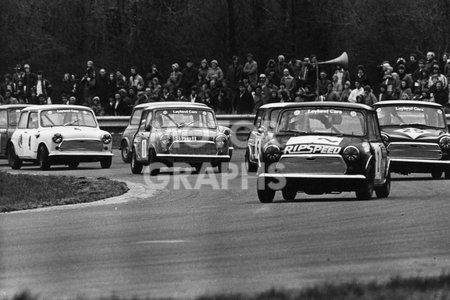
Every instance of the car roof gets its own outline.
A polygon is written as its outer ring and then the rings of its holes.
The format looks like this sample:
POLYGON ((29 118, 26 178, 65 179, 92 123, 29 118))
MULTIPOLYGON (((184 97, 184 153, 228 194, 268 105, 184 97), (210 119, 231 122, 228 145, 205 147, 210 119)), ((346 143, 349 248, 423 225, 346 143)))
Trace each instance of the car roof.
POLYGON ((284 103, 278 102, 280 103, 273 103, 265 104, 259 107, 259 109, 264 109, 277 108, 281 108, 288 107, 299 103, 297 102, 282 102, 284 103))
POLYGON ((424 101, 408 100, 386 100, 384 101, 378 102, 373 105, 376 106, 381 106, 400 105, 416 105, 434 107, 440 108, 443 106, 437 103, 424 101))
MULTIPOLYGON (((278 103, 273 103, 276 104, 285 104, 281 106, 274 106, 277 107, 287 108, 296 107, 329 107, 344 108, 365 110, 372 111, 373 109, 372 107, 367 105, 358 103, 341 102, 325 101, 321 102, 317 102, 313 101, 315 102, 300 102, 278 103)), ((273 105, 271 104, 267 104, 260 107, 261 108, 266 107, 266 109, 268 105, 273 105)))
POLYGON ((88 110, 92 111, 92 109, 90 107, 78 105, 73 105, 55 104, 50 104, 46 105, 34 105, 26 107, 23 111, 39 111, 53 109, 75 109, 88 110))
POLYGON ((180 107, 184 106, 191 107, 195 106, 198 107, 209 107, 202 103, 195 103, 179 101, 174 101, 166 102, 162 101, 164 102, 155 102, 139 104, 135 106, 135 110, 137 108, 152 108, 169 107, 176 106, 180 107))
MULTIPOLYGON (((211 110, 212 109, 208 106, 202 103, 194 103, 178 101, 173 101, 169 102, 164 102, 146 103, 149 105, 144 106, 144 110, 149 110, 157 108, 200 108, 207 109, 211 110)), ((137 105, 136 108, 138 107, 137 105)))
POLYGON ((31 106, 31 104, 7 104, 5 105, 0 105, 0 109, 8 109, 23 108, 31 106))

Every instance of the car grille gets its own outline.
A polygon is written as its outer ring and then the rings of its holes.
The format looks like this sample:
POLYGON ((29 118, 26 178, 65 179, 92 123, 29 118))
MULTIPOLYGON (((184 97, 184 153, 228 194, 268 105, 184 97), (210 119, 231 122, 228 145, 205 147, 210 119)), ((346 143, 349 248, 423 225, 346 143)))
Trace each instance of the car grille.
POLYGON ((214 155, 218 152, 217 151, 215 144, 212 142, 190 142, 186 141, 186 142, 182 141, 184 142, 175 142, 171 145, 170 149, 170 153, 175 154, 189 154, 210 155, 214 155))
POLYGON ((438 160, 442 158, 442 152, 440 148, 437 144, 413 143, 393 143, 388 146, 389 155, 393 158, 421 159, 425 159, 438 160))
POLYGON ((280 169, 280 173, 299 173, 322 174, 345 174, 347 169, 347 165, 343 160, 341 156, 323 155, 299 155, 295 156, 285 156, 281 158, 277 166, 277 170, 280 163, 284 165, 284 169, 280 169))
POLYGON ((103 147, 103 145, 101 141, 95 140, 66 140, 68 141, 63 141, 60 147, 61 151, 102 151, 103 147))

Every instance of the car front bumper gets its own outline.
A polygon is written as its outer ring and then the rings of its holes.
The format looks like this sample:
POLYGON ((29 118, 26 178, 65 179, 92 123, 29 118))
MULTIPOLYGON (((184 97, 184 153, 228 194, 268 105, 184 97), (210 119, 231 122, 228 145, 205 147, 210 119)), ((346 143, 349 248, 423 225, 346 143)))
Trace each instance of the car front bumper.
POLYGON ((390 167, 392 172, 399 173, 426 173, 438 171, 450 171, 450 160, 428 160, 420 159, 398 158, 394 157, 390 159, 390 167))

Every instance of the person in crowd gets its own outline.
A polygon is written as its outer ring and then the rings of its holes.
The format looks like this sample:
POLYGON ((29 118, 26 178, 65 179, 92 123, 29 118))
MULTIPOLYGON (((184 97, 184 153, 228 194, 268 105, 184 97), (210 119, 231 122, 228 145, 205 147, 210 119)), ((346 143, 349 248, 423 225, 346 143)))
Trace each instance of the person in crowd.
POLYGON ((182 79, 182 73, 179 69, 179 64, 177 63, 173 63, 172 66, 172 70, 170 74, 166 84, 172 93, 175 92, 178 87, 180 87, 182 79))
POLYGON ((211 106, 215 111, 217 107, 217 101, 220 89, 220 85, 219 87, 218 82, 216 79, 211 79, 211 81, 209 81, 209 94, 211 98, 211 106))
POLYGON ((276 74, 277 65, 274 59, 269 59, 266 64, 266 67, 264 71, 264 74, 268 77, 272 72, 276 74))
POLYGON ((361 103, 371 106, 377 102, 377 98, 376 97, 373 93, 371 86, 367 85, 365 86, 364 87, 364 92, 362 96, 362 101, 361 103))
POLYGON ((41 94, 39 94, 38 97, 38 103, 39 105, 43 105, 52 104, 50 103, 49 103, 48 99, 45 95, 41 94))
POLYGON ((432 72, 432 68, 435 63, 439 64, 438 63, 437 59, 436 61, 435 53, 432 51, 428 51, 426 57, 425 68, 427 71, 431 73, 432 72))
POLYGON ((353 103, 358 103, 358 97, 359 97, 364 94, 364 89, 362 86, 360 81, 356 79, 355 84, 355 89, 352 90, 347 101, 353 103))
POLYGON ((408 73, 413 74, 414 74, 415 71, 419 69, 417 58, 417 56, 415 53, 411 53, 409 56, 409 61, 406 62, 406 68, 408 73))
POLYGON ((243 77, 243 66, 240 62, 238 56, 233 56, 232 58, 232 62, 228 67, 226 75, 226 79, 229 84, 229 87, 234 90, 238 89, 239 82, 241 82, 243 77))
POLYGON ((122 73, 120 69, 117 69, 116 72, 115 76, 116 82, 116 90, 118 91, 122 89, 126 89, 127 87, 127 82, 126 78, 122 73))
POLYGON ((144 91, 138 91, 137 94, 137 98, 135 104, 134 102, 134 106, 141 104, 146 103, 149 101, 149 98, 146 92, 144 91))
POLYGON ((350 95, 352 90, 351 89, 351 85, 350 81, 345 81, 342 92, 341 91, 340 97, 340 101, 344 102, 348 102, 349 98, 350 95))
POLYGON ((322 101, 339 101, 339 97, 337 93, 333 89, 333 83, 329 82, 327 85, 327 90, 325 94, 321 96, 322 101))
POLYGON ((448 52, 444 52, 442 55, 442 56, 438 63, 440 71, 443 72, 446 64, 448 62, 449 58, 449 54, 448 52))
POLYGON ((103 106, 101 105, 101 101, 100 97, 96 96, 94 96, 92 100, 92 104, 90 107, 94 112, 95 116, 103 116, 105 113, 103 106))
MULTIPOLYGON (((86 70, 83 77, 82 77, 80 82, 82 90, 84 100, 83 104, 87 106, 89 106, 90 102, 92 98, 95 94, 96 80, 96 71, 93 60, 92 62, 90 59, 87 63, 86 70)), ((37 92, 39 96, 39 91, 37 91, 37 92)))
POLYGON ((219 65, 218 61, 214 59, 214 60, 211 61, 211 66, 208 70, 208 72, 206 78, 207 81, 215 80, 217 85, 220 85, 224 77, 223 71, 222 70, 219 66, 219 65))
POLYGON ((156 64, 152 64, 151 69, 151 71, 146 74, 146 81, 149 82, 153 80, 155 78, 157 78, 159 82, 162 82, 163 78, 163 77, 159 71, 157 66, 156 64))
POLYGON ((186 97, 185 97, 183 88, 178 88, 176 91, 176 96, 175 101, 187 101, 186 97))
POLYGON ((301 60, 299 60, 294 56, 296 55, 292 54, 290 59, 288 63, 288 69, 292 72, 292 76, 296 79, 299 75, 301 67, 301 60))
POLYGON ((440 69, 438 63, 434 63, 431 69, 430 77, 428 85, 430 86, 434 83, 432 82, 433 78, 435 78, 442 83, 444 89, 447 89, 448 84, 447 79, 447 77, 442 74, 441 75, 440 69))
POLYGON ((321 71, 319 75, 319 79, 316 84, 316 90, 318 94, 317 96, 322 96, 326 94, 327 92, 327 87, 330 82, 331 84, 331 82, 328 78, 327 80, 327 75, 325 71, 321 71))
POLYGON ((12 80, 17 86, 18 81, 21 80, 22 80, 23 83, 23 79, 24 73, 20 64, 15 64, 17 65, 13 68, 14 72, 12 75, 12 80))
POLYGON ((381 83, 386 85, 387 88, 386 91, 390 98, 394 98, 395 91, 396 87, 396 83, 394 78, 392 74, 393 69, 391 66, 387 66, 389 67, 386 67, 384 75, 381 83))
POLYGON ((115 116, 124 116, 128 115, 129 109, 128 105, 124 102, 123 97, 124 93, 126 96, 126 91, 122 89, 114 95, 114 102, 112 108, 112 115, 115 116))
POLYGON ((31 97, 31 91, 35 84, 36 79, 36 75, 35 74, 31 72, 31 68, 29 64, 24 64, 24 69, 23 80, 27 96, 27 98, 31 97))
POLYGON ((5 97, 6 91, 10 91, 11 94, 14 93, 16 84, 12 81, 12 77, 11 74, 7 73, 4 77, 4 80, 0 86, 0 94, 4 97, 5 97))
POLYGON ((26 94, 25 87, 22 79, 18 79, 16 83, 16 87, 14 92, 13 93, 13 97, 17 99, 19 103, 24 104, 22 103, 27 103, 27 99, 26 94))
POLYGON ((287 89, 284 83, 280 83, 278 91, 278 96, 280 100, 280 102, 291 102, 291 98, 290 93, 287 89))
POLYGON ((138 98, 137 95, 137 89, 135 86, 131 86, 128 90, 128 93, 124 93, 122 96, 122 98, 125 104, 128 106, 127 115, 131 115, 132 110, 138 98))
POLYGON ((425 61, 424 59, 420 59, 419 61, 418 59, 418 68, 412 74, 413 81, 416 82, 421 76, 423 71, 425 70, 429 75, 429 71, 425 69, 425 61))
POLYGON ((247 55, 247 61, 243 67, 243 71, 244 77, 247 77, 252 85, 256 87, 258 76, 258 66, 257 62, 253 59, 253 55, 249 52, 247 55))
POLYGON ((239 89, 239 93, 237 96, 237 101, 236 99, 237 107, 237 113, 240 114, 251 113, 253 110, 253 98, 251 94, 247 91, 246 87, 242 84, 240 84, 239 89))
POLYGON ((32 87, 29 92, 30 92, 30 95, 27 97, 28 101, 29 104, 38 105, 39 103, 39 99, 34 88, 32 87))
POLYGON ((68 98, 64 99, 63 99, 62 103, 66 105, 75 105, 77 104, 77 100, 75 96, 69 96, 68 98))
MULTIPOLYGON (((162 101, 162 86, 159 84, 152 89, 150 93, 149 102, 155 102, 162 101)), ((155 80, 155 79, 156 78, 152 79, 155 80)))
POLYGON ((284 69, 288 69, 289 73, 290 71, 289 66, 287 62, 285 60, 285 56, 280 54, 277 59, 277 61, 275 69, 277 77, 280 78, 284 76, 284 69))
POLYGON ((108 76, 107 87, 107 102, 108 102, 110 97, 114 97, 115 93, 119 90, 117 86, 117 82, 115 73, 111 72, 108 76))
POLYGON ((402 100, 408 100, 412 99, 413 96, 412 91, 409 85, 409 81, 405 79, 402 79, 399 91, 399 96, 398 98, 402 100))
POLYGON ((280 98, 277 90, 270 90, 269 94, 269 98, 267 103, 278 103, 280 102, 280 98))
POLYGON ((5 104, 17 104, 19 103, 18 99, 12 96, 12 92, 10 90, 6 90, 4 95, 3 100, 5 104))
POLYGON ((38 70, 37 75, 37 79, 35 83, 34 89, 36 90, 37 95, 41 96, 42 94, 47 100, 48 104, 52 104, 51 103, 52 86, 49 80, 48 80, 43 77, 43 72, 38 70))
POLYGON ((262 91, 261 86, 256 86, 255 89, 252 94, 253 100, 253 113, 256 113, 257 109, 261 106, 262 106, 263 101, 262 98, 262 91))
POLYGON ((293 94, 293 91, 295 87, 295 83, 294 78, 290 73, 288 68, 285 68, 283 71, 283 76, 280 81, 280 87, 283 83, 289 96, 293 94))
POLYGON ((310 102, 315 101, 316 97, 316 95, 312 89, 313 88, 309 85, 305 85, 304 87, 298 90, 298 96, 297 96, 295 101, 298 102, 310 102))
POLYGON ((343 86, 346 81, 350 81, 350 75, 347 69, 346 71, 342 66, 338 65, 336 65, 335 70, 333 76, 337 76, 337 81, 343 88, 343 86))
POLYGON ((358 65, 357 68, 357 72, 355 76, 355 80, 360 82, 362 85, 363 86, 370 85, 370 81, 369 81, 367 76, 365 72, 365 67, 362 65, 358 65))
POLYGON ((139 91, 143 90, 145 85, 143 77, 139 74, 136 66, 132 66, 130 69, 130 74, 131 72, 128 82, 128 87, 135 87, 136 92, 137 91, 139 91))
POLYGON ((231 106, 232 101, 222 88, 221 90, 220 88, 219 93, 217 99, 217 106, 216 113, 219 114, 228 114, 232 112, 232 104, 231 106))
POLYGON ((75 84, 72 77, 70 73, 65 73, 63 76, 62 83, 62 87, 61 94, 66 96, 67 98, 67 100, 70 96, 75 94, 75 84))
POLYGON ((441 81, 437 81, 430 95, 432 103, 433 102, 435 102, 442 105, 442 106, 447 107, 449 99, 448 91, 445 90, 441 81))
POLYGON ((208 62, 207 62, 206 58, 205 58, 201 60, 200 65, 198 69, 198 75, 199 73, 206 82, 206 80, 209 68, 208 62))
POLYGON ((196 85, 193 85, 191 88, 191 92, 187 100, 192 103, 201 102, 201 100, 198 94, 196 85))
POLYGON ((96 91, 96 95, 100 100, 100 104, 105 107, 108 100, 108 95, 109 89, 108 85, 109 83, 109 79, 105 69, 101 68, 98 73, 96 79, 96 88, 95 86, 96 91))
POLYGON ((198 78, 198 71, 195 67, 194 69, 194 64, 192 60, 191 59, 187 59, 186 66, 182 71, 182 75, 181 86, 185 92, 186 94, 185 96, 189 95, 189 92, 191 88, 196 82, 198 78))
POLYGON ((202 93, 202 103, 206 105, 211 108, 213 108, 211 96, 210 92, 208 89, 202 93))
POLYGON ((421 91, 419 88, 415 88, 417 89, 414 89, 412 100, 420 101, 422 100, 422 96, 421 91))
POLYGON ((449 83, 450 81, 450 57, 449 57, 446 62, 443 69, 442 68, 443 73, 442 73, 447 79, 447 83, 449 83))
POLYGON ((175 97, 171 91, 168 85, 164 85, 162 88, 162 92, 161 94, 160 101, 174 101, 175 99, 175 97))
POLYGON ((339 82, 339 79, 337 73, 333 74, 332 79, 333 91, 336 92, 337 95, 339 100, 340 100, 342 91, 343 89, 343 84, 339 82))
POLYGON ((399 64, 397 68, 398 69, 399 79, 401 80, 405 80, 408 82, 408 86, 411 87, 413 86, 413 82, 414 82, 411 74, 407 73, 406 69, 406 65, 404 64, 399 64))
POLYGON ((384 84, 381 84, 379 88, 380 90, 380 92, 377 98, 378 103, 379 101, 392 100, 392 95, 387 92, 387 85, 383 83, 384 84))

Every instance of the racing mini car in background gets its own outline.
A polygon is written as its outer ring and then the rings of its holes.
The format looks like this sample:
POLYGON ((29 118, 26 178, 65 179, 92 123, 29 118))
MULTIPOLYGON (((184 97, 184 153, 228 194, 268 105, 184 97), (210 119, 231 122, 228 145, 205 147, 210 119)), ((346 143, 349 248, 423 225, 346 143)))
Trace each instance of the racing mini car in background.
POLYGON ((441 178, 443 172, 445 172, 445 178, 450 180, 450 136, 446 121, 444 108, 439 104, 421 101, 396 100, 379 102, 374 105, 378 116, 383 138, 387 147, 391 161, 391 171, 402 174, 417 173, 431 173, 432 177, 436 179, 441 178))
POLYGON ((257 192, 259 200, 264 203, 273 202, 276 190, 281 190, 284 200, 294 200, 298 192, 303 192, 309 194, 319 194, 349 191, 355 191, 358 199, 371 199, 374 189, 378 198, 388 197, 390 190, 390 184, 389 161, 387 155, 387 151, 382 139, 375 110, 368 106, 359 104, 332 102, 306 102, 281 110, 273 135, 267 135, 263 140, 262 151, 259 158, 259 165, 257 177, 257 192))
POLYGON ((20 113, 21 110, 30 105, 28 104, 11 104, 7 105, 1 105, 0 108, 0 158, 8 158, 8 147, 10 144, 10 140, 13 133, 16 129, 17 124, 20 113))
POLYGON ((177 162, 188 164, 195 168, 195 172, 199 172, 203 163, 209 163, 214 167, 218 167, 220 172, 228 170, 228 163, 232 156, 231 129, 218 125, 213 110, 204 104, 193 104, 185 102, 165 102, 163 103, 155 103, 145 108, 142 113, 139 126, 134 136, 131 160, 131 171, 135 174, 141 173, 144 165, 150 165, 150 175, 157 175, 162 166, 172 167, 177 162))
POLYGON ((11 138, 8 154, 9 165, 14 169, 20 169, 23 161, 38 162, 41 169, 46 170, 57 164, 67 165, 71 168, 77 168, 80 162, 95 162, 99 161, 102 168, 110 168, 112 161, 112 137, 109 133, 100 129, 92 109, 84 106, 68 105, 42 105, 27 107, 21 111, 17 127, 11 138))

